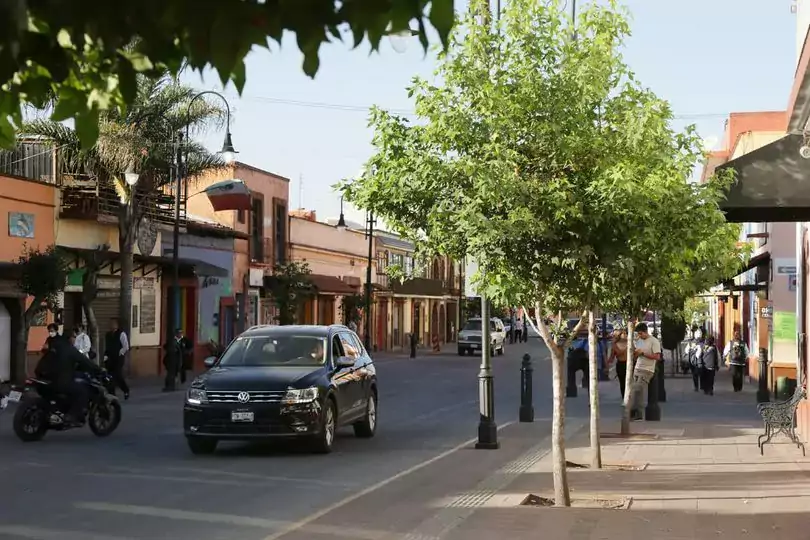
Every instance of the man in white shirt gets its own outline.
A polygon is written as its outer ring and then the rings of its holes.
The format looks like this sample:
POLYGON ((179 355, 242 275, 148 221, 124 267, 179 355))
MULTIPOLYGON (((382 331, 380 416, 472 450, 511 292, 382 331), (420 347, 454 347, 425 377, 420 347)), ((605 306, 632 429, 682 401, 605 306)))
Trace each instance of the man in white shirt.
POLYGON ((635 343, 635 355, 636 361, 633 380, 631 416, 631 420, 641 420, 643 416, 643 409, 647 399, 647 389, 654 376, 657 363, 661 358, 661 345, 658 339, 649 334, 647 324, 639 323, 635 328, 638 338, 635 343))
POLYGON ((91 349, 91 341, 85 330, 85 327, 82 325, 78 325, 74 330, 75 337, 74 344, 75 348, 86 357, 89 358, 89 354, 91 349))

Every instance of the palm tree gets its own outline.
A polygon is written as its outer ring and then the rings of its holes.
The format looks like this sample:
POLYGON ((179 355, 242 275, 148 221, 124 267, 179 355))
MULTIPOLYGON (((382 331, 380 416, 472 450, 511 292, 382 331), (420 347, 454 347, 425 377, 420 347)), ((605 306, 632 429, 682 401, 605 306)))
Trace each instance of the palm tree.
MULTIPOLYGON (((198 98, 189 106, 197 92, 166 74, 155 79, 140 74, 135 102, 122 114, 117 110, 104 111, 99 118, 99 138, 91 148, 82 148, 77 132, 71 126, 45 119, 37 119, 25 124, 21 133, 50 140, 58 150, 60 162, 64 169, 87 175, 95 179, 100 192, 115 193, 119 202, 115 209, 118 224, 121 273, 121 296, 119 317, 122 329, 129 335, 131 327, 133 266, 133 249, 139 227, 146 213, 154 208, 171 183, 179 136, 188 126, 191 134, 197 135, 212 124, 221 123, 226 113, 223 108, 198 98), (138 172, 138 181, 131 188, 125 181, 125 172, 138 172)), ((221 158, 193 140, 182 140, 180 151, 184 156, 183 171, 185 179, 193 179, 202 173, 225 165, 221 158)), ((85 303, 85 310, 93 309, 85 303)))

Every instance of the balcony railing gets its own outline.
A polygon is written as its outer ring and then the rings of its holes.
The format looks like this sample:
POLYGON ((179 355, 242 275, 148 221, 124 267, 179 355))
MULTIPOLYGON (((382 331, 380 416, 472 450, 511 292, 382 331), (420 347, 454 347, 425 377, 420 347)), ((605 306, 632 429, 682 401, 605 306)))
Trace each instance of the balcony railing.
POLYGON ((56 166, 56 160, 55 153, 51 145, 36 141, 18 143, 13 150, 0 150, 0 175, 24 178, 52 184, 57 183, 56 166))
MULTIPOLYGON (((66 219, 74 219, 97 220, 107 218, 111 220, 117 220, 122 207, 122 203, 113 186, 101 184, 93 177, 86 175, 63 175, 62 180, 60 217, 66 219)), ((139 200, 139 206, 145 209, 144 218, 153 223, 161 223, 167 225, 173 225, 175 212, 174 205, 174 197, 172 193, 158 191, 149 194, 139 200)), ((185 204, 181 203, 180 214, 180 226, 186 226, 186 217, 185 204)))

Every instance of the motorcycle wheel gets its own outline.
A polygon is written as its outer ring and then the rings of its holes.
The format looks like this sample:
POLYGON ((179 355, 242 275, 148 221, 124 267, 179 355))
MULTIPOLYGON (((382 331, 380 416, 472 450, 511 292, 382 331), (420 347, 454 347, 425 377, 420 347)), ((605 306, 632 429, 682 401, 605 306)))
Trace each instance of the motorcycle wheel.
POLYGON ((44 400, 40 398, 29 400, 25 400, 18 405, 13 420, 13 428, 15 433, 20 440, 24 442, 35 442, 41 440, 45 435, 49 427, 49 414, 46 407, 43 406, 44 400))
POLYGON ((113 433, 117 428, 120 423, 122 415, 122 411, 120 403, 116 400, 112 400, 99 403, 92 403, 88 412, 88 425, 93 434, 99 437, 106 437, 113 433))

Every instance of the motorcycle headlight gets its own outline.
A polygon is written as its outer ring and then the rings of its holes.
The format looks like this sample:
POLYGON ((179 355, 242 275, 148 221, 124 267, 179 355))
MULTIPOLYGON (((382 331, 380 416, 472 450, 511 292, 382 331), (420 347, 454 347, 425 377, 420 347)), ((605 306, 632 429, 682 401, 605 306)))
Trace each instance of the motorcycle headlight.
POLYGON ((283 399, 283 403, 288 404, 293 404, 310 403, 316 400, 319 394, 319 390, 316 386, 304 389, 288 389, 283 399))
POLYGON ((194 405, 199 405, 204 404, 208 402, 206 393, 204 389, 200 388, 189 388, 186 399, 187 403, 194 405))

